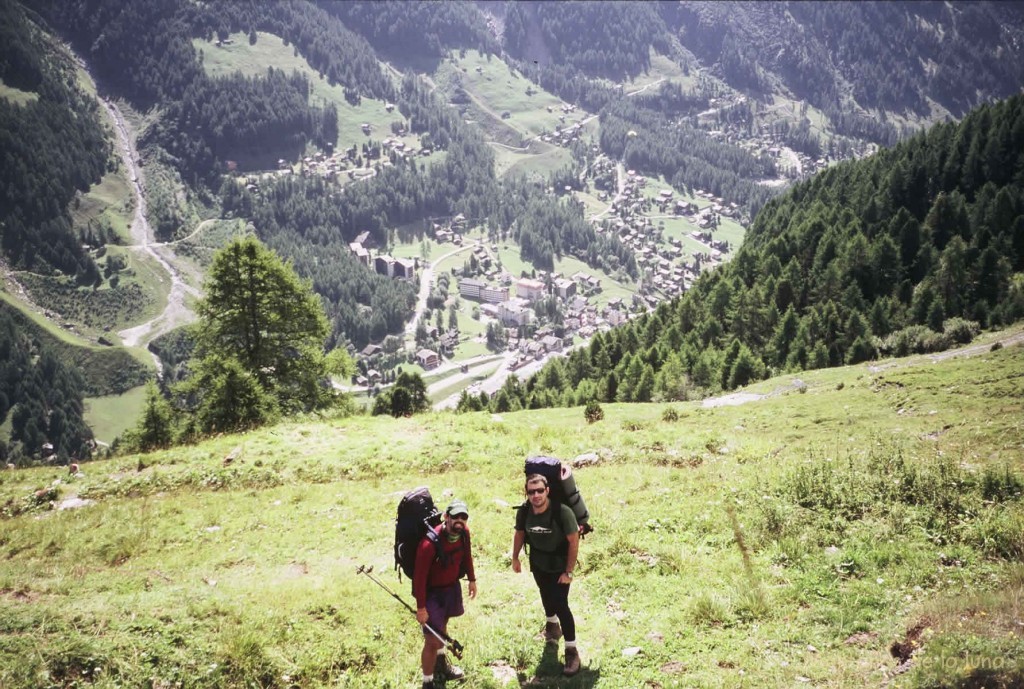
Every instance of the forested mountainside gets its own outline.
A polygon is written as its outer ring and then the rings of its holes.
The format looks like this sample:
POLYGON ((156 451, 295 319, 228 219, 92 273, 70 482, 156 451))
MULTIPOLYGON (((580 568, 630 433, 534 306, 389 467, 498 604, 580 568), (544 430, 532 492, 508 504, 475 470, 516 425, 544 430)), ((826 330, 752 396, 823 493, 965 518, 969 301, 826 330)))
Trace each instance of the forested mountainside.
MULTIPOLYGON (((4 258, 17 269, 45 272, 60 271, 75 278, 79 285, 95 285, 101 278, 94 260, 84 251, 71 226, 69 206, 76 192, 85 190, 103 175, 111 149, 99 124, 97 103, 75 87, 74 66, 69 60, 55 59, 54 40, 27 17, 24 9, 12 0, 0 0, 0 82, 24 95, 20 100, 0 98, 0 150, 3 160, 0 170, 0 244, 4 258)), ((103 243, 107 237, 92 237, 93 241, 103 243)))
POLYGON ((852 108, 928 115, 930 99, 957 117, 985 100, 1015 94, 1021 83, 1024 11, 1018 2, 708 2, 685 0, 659 3, 537 3, 509 3, 505 20, 504 46, 514 56, 543 63, 562 73, 619 79, 637 76, 649 68, 651 51, 679 59, 685 66, 706 67, 732 87, 765 97, 784 89, 841 120, 849 118, 852 108))
MULTIPOLYGON (((734 388, 774 373, 856 363, 877 357, 943 349, 953 342, 969 340, 978 328, 1010 323, 1024 317, 1024 95, 974 110, 960 123, 945 123, 868 159, 840 164, 771 201, 758 216, 734 261, 700 279, 687 294, 622 327, 594 337, 589 346, 549 363, 523 386, 513 379, 488 403, 496 410, 602 401, 648 401, 654 399, 685 399, 702 391, 734 388)), ((462 409, 480 408, 480 401, 464 396, 462 409)))

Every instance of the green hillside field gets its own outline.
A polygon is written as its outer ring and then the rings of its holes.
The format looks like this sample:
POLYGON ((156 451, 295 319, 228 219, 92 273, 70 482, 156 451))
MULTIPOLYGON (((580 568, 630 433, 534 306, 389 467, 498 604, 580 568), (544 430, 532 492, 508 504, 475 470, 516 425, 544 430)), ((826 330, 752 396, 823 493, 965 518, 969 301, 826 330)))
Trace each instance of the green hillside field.
POLYGON ((613 689, 651 687, 940 687, 1019 686, 1024 679, 1024 501, 1024 333, 1019 329, 983 339, 957 356, 924 356, 774 378, 716 402, 604 406, 604 419, 588 424, 581 408, 527 411, 502 415, 433 413, 404 419, 369 417, 309 419, 160 452, 88 463, 76 477, 53 467, 0 472, 0 687, 411 687, 417 685, 421 634, 408 612, 355 569, 363 564, 408 600, 408 584, 393 575, 391 549, 395 508, 404 490, 426 484, 443 505, 455 495, 469 502, 480 595, 449 628, 464 644, 468 689, 535 686, 613 689), (570 681, 536 635, 544 621, 531 577, 510 570, 513 511, 522 498, 522 459, 533 454, 591 455, 595 463, 574 470, 597 529, 584 540, 572 594, 584 670, 570 681))

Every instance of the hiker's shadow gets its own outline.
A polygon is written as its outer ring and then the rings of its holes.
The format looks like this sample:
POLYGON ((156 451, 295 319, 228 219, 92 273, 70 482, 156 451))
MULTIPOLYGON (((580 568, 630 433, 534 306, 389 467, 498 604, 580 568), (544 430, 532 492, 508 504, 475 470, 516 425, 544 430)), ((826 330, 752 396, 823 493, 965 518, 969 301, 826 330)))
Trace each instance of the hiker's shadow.
POLYGON ((551 644, 546 644, 542 655, 532 676, 527 677, 521 673, 518 678, 521 689, 527 689, 539 687, 556 687, 560 689, 592 689, 596 684, 600 675, 600 670, 592 670, 584 663, 578 674, 572 677, 566 677, 562 675, 563 664, 560 660, 558 646, 551 644))

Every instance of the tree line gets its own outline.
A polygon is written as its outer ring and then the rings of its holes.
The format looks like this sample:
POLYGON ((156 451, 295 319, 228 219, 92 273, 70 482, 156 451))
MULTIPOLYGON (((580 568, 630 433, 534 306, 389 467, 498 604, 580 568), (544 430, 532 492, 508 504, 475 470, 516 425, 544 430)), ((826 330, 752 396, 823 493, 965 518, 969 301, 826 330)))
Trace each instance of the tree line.
MULTIPOLYGON (((734 261, 700 278, 691 291, 624 326, 594 337, 589 345, 550 363, 526 383, 513 380, 486 402, 490 409, 582 404, 588 401, 637 401, 683 399, 735 388, 771 374, 862 362, 876 357, 937 350, 970 340, 979 328, 1001 326, 1024 318, 1024 96, 975 109, 962 123, 945 123, 870 158, 837 165, 768 203, 755 219, 734 261)), ((467 396, 463 408, 471 409, 483 403, 467 396)))

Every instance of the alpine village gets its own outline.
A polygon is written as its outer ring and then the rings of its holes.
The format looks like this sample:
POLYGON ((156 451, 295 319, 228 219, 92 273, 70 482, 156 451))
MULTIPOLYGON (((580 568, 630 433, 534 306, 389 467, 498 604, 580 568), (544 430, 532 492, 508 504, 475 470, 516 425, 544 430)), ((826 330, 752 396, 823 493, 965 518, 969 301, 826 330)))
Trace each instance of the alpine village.
POLYGON ((1024 687, 1024 3, 998 0, 0 0, 0 689, 401 689, 413 687, 619 689, 814 687, 1005 689, 1024 687), (403 523, 408 504, 424 510, 403 523))

